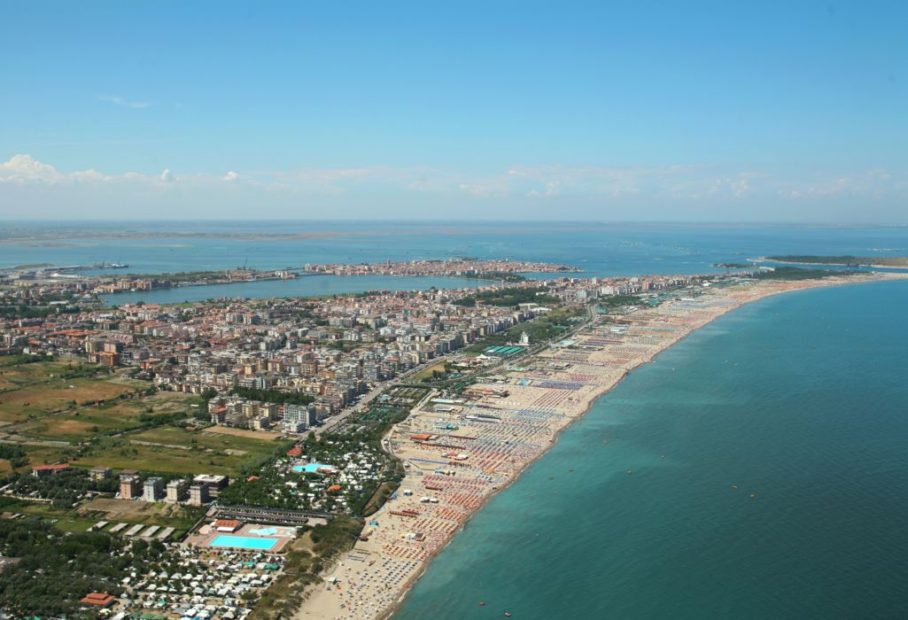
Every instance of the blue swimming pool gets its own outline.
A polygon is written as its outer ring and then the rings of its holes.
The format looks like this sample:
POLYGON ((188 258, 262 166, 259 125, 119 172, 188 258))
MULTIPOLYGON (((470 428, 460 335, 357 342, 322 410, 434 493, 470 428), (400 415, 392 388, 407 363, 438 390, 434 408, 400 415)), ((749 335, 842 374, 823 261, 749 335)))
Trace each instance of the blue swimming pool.
POLYGON ((265 551, 271 550, 277 543, 279 539, 264 537, 252 537, 224 534, 216 536, 209 544, 209 547, 232 548, 265 551))
POLYGON ((296 465, 292 467, 292 471, 299 473, 316 473, 319 469, 324 468, 334 470, 333 466, 320 463, 310 463, 305 465, 296 465))

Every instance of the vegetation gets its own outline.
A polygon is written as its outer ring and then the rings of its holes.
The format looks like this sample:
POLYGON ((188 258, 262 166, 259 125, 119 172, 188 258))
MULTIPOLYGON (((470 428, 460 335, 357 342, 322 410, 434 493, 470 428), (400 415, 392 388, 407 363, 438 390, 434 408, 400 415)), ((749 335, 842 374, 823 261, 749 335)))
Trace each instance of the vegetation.
POLYGON ((809 264, 835 265, 858 266, 878 265, 892 267, 908 267, 908 257, 861 257, 850 255, 828 256, 806 255, 779 255, 777 256, 769 256, 768 259, 776 261, 809 264))
POLYGON ((603 296, 597 300, 600 307, 611 308, 616 308, 625 306, 640 305, 642 302, 639 296, 633 295, 612 295, 610 296, 603 296))
POLYGON ((79 449, 74 465, 85 467, 101 465, 117 469, 130 468, 162 474, 186 474, 213 473, 234 476, 257 467, 271 459, 277 450, 289 448, 290 442, 263 438, 243 436, 172 426, 165 426, 117 437, 103 438, 79 449))
POLYGON ((74 314, 80 312, 80 307, 68 305, 64 306, 58 305, 51 306, 37 305, 16 304, 12 305, 0 305, 0 318, 7 319, 15 319, 44 318, 51 315, 62 314, 74 314))
POLYGON ((280 404, 287 404, 306 405, 314 402, 315 398, 309 394, 294 392, 288 392, 272 389, 266 389, 248 388, 237 386, 232 389, 231 393, 247 399, 280 404))
MULTIPOLYGON (((364 411, 351 416, 343 427, 318 436, 311 432, 301 446, 307 459, 314 462, 340 463, 344 454, 368 455, 372 461, 378 464, 375 478, 363 481, 360 489, 346 488, 338 496, 326 498, 321 510, 332 511, 341 497, 346 501, 350 515, 361 516, 368 514, 367 507, 374 510, 383 503, 375 500, 377 495, 387 497, 396 489, 405 472, 399 460, 385 453, 381 447, 381 439, 391 426, 405 419, 411 407, 427 393, 427 389, 420 387, 396 387, 364 411)), ((258 468, 255 476, 241 478, 220 493, 220 500, 225 504, 241 504, 277 508, 312 509, 308 494, 314 483, 324 487, 321 474, 293 475, 294 487, 286 485, 286 462, 279 464, 277 452, 270 462, 258 468)))
POLYGON ((286 554, 283 573, 264 593, 250 618, 252 620, 267 620, 292 617, 302 601, 305 587, 320 582, 319 573, 343 552, 352 548, 363 526, 363 520, 347 517, 336 517, 324 525, 317 525, 292 545, 286 554))
POLYGON ((772 270, 762 270, 755 273, 752 277, 762 280, 796 280, 819 279, 835 276, 848 275, 852 275, 857 272, 853 271, 839 270, 815 269, 809 269, 784 266, 786 267, 778 267, 772 270))
POLYGON ((79 600, 88 593, 95 591, 118 595, 122 592, 118 582, 131 570, 145 575, 166 555, 165 545, 157 541, 147 542, 140 540, 131 543, 102 533, 66 533, 38 519, 15 520, 0 520, 0 554, 19 560, 0 571, 0 607, 15 617, 43 616, 81 618, 95 617, 79 612, 79 600))
POLYGON ((113 478, 96 481, 90 478, 87 471, 79 469, 68 469, 49 476, 37 477, 27 474, 18 474, 13 476, 9 482, 11 491, 17 496, 39 499, 50 500, 55 507, 70 508, 92 491, 97 492, 115 493, 119 482, 113 478))
POLYGON ((503 333, 488 335, 464 349, 468 353, 480 353, 490 346, 498 346, 519 341, 521 334, 526 332, 532 345, 555 338, 578 322, 586 312, 584 308, 566 308, 548 313, 526 322, 515 325, 503 333))
POLYGON ((484 304, 505 307, 516 306, 521 303, 556 304, 560 301, 557 298, 548 294, 546 287, 508 287, 488 291, 478 292, 455 301, 454 304, 472 308, 479 302, 484 304))
POLYGON ((14 444, 0 444, 0 459, 8 460, 13 468, 17 468, 22 467, 28 464, 28 457, 26 452, 21 446, 14 444))
POLYGON ((479 273, 459 274, 459 277, 473 279, 492 280, 502 282, 524 282, 527 278, 519 273, 507 272, 483 272, 479 273))

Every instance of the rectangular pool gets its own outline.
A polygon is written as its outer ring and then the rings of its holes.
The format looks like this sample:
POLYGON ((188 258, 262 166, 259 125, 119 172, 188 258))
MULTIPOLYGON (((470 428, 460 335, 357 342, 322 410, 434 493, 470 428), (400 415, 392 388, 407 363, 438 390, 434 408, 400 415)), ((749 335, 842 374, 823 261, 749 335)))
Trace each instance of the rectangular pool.
POLYGON ((278 543, 278 538, 260 537, 252 537, 224 534, 219 534, 207 546, 217 548, 231 548, 262 551, 269 551, 278 543))

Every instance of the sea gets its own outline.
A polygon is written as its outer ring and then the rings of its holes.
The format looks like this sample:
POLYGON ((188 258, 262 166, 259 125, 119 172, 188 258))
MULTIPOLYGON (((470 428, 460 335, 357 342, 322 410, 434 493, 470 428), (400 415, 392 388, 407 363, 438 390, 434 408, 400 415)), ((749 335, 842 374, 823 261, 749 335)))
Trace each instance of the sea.
MULTIPOLYGON (((724 271, 719 265, 780 254, 849 254, 863 256, 908 256, 908 227, 704 225, 552 222, 428 222, 270 221, 30 222, 0 222, 0 268, 34 264, 62 266, 120 263, 130 265, 119 273, 152 274, 182 271, 218 270, 246 266, 259 269, 298 269, 309 263, 356 263, 456 257, 501 258, 568 264, 581 270, 577 276, 714 273, 724 271)), ((370 290, 401 290, 437 288, 467 288, 478 282, 444 278, 306 276, 293 281, 277 282, 266 281, 122 294, 106 298, 108 303, 174 303, 226 296, 256 298, 354 293, 370 290)), ((88 269, 83 273, 109 273, 113 271, 88 269)))
MULTIPOLYGON (((908 281, 816 289, 764 299, 721 317, 635 371, 603 397, 512 485, 493 498, 435 559, 394 617, 408 620, 502 618, 507 611, 514 619, 902 618, 908 613, 908 281)), ((307 263, 376 261, 469 256, 559 262, 578 266, 589 276, 716 272, 720 263, 741 262, 775 254, 908 256, 908 228, 491 222, 487 223, 205 222, 64 224, 21 223, 0 227, 0 267, 31 263, 76 264, 123 261, 136 273, 215 269, 245 265, 263 269, 299 267, 307 263)), ((308 285, 299 281, 229 285, 208 296, 271 297, 308 285)), ((368 282, 350 278, 328 284, 333 293, 375 284, 394 287, 398 281, 368 282)), ((476 285, 442 278, 410 283, 411 288, 476 285)))
POLYGON ((499 618, 509 611, 514 619, 760 619, 908 618, 908 321, 908 282, 890 282, 813 290, 764 299, 722 317, 641 367, 595 404, 587 415, 564 431, 555 446, 479 512, 433 562, 394 618, 399 620, 499 618))

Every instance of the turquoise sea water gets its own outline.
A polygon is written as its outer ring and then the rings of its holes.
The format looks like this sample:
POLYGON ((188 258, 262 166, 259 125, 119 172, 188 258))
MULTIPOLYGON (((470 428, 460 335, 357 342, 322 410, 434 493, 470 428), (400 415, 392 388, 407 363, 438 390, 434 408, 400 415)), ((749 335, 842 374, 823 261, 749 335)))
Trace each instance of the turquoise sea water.
POLYGON ((588 618, 648 619, 757 618, 908 618, 908 322, 908 281, 808 291, 763 300, 724 316, 636 371, 561 435, 559 442, 514 484, 489 502, 432 564, 395 619, 500 618, 506 609, 517 619, 588 618))

